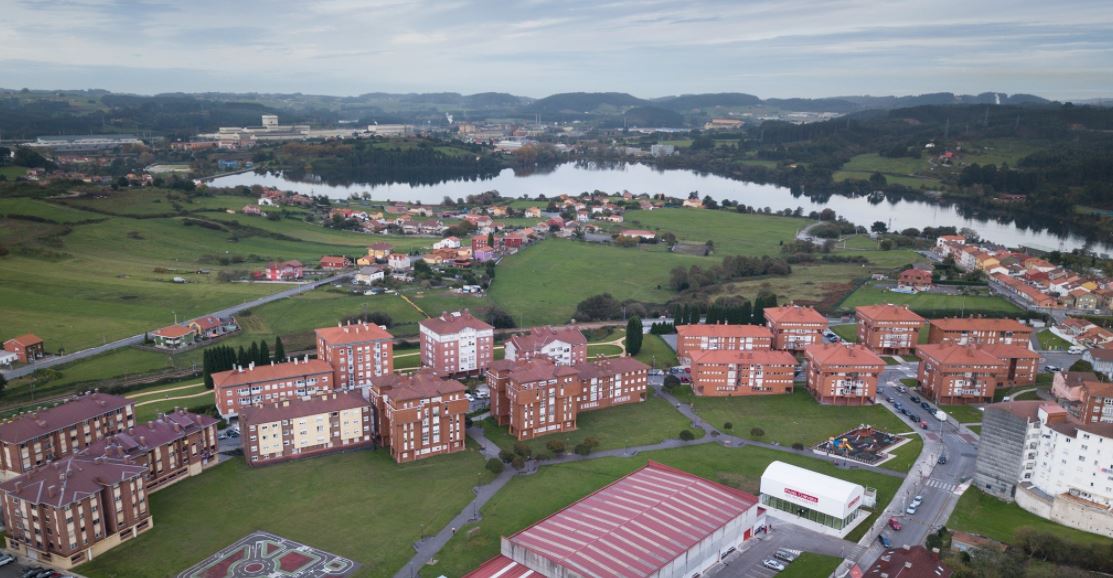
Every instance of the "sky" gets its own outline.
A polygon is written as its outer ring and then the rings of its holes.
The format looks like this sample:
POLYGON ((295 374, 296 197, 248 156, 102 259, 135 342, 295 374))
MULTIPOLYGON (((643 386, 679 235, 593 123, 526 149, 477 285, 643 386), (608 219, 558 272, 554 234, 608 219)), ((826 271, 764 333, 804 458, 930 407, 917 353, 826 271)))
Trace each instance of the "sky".
POLYGON ((571 91, 618 91, 645 98, 699 92, 745 92, 764 97, 814 97, 844 95, 902 95, 944 91, 972 94, 989 91, 1031 93, 1062 100, 1113 96, 1113 0, 887 0, 519 0, 515 1, 443 0, 0 0, 0 87, 56 89, 101 88, 119 92, 298 92, 310 94, 355 95, 370 92, 504 92, 533 97, 571 91))

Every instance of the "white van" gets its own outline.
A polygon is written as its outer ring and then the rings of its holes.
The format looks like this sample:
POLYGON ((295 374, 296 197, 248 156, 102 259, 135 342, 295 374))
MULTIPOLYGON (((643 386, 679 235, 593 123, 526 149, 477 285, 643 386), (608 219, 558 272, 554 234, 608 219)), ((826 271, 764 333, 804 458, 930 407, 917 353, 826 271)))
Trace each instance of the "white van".
POLYGON ((1086 348, 1082 346, 1078 345, 1074 345, 1068 348, 1068 353, 1073 354, 1081 354, 1085 352, 1086 348))

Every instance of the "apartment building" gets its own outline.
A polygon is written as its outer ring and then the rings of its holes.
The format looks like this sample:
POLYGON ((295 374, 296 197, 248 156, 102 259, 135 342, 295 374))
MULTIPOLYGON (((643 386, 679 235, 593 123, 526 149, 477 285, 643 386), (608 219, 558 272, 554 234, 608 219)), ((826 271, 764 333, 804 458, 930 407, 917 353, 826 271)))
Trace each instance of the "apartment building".
POLYGON ((348 389, 356 387, 366 389, 376 378, 393 373, 393 336, 380 326, 366 323, 353 323, 351 324, 316 329, 317 358, 328 363, 335 374, 333 385, 333 389, 348 389))
POLYGON ((541 356, 547 357, 559 365, 573 365, 584 362, 587 357, 587 341, 581 332, 573 327, 535 327, 527 334, 518 334, 511 337, 505 344, 504 358, 513 361, 541 356))
POLYGON ((527 360, 500 360, 493 363, 485 375, 491 394, 491 412, 499 425, 508 425, 510 433, 520 439, 528 439, 550 433, 575 430, 578 414, 582 411, 599 410, 615 406, 644 401, 650 367, 631 357, 608 358, 578 364, 573 367, 559 365, 546 358, 539 357, 527 360))
POLYGON ((227 419, 239 415, 245 408, 325 393, 337 388, 333 366, 324 360, 310 360, 306 358, 283 363, 274 363, 267 365, 250 365, 212 374, 216 407, 221 416, 227 419))
POLYGON ((829 327, 826 317, 813 308, 794 305, 780 307, 765 308, 764 313, 767 326, 773 334, 773 348, 778 350, 801 351, 814 344, 822 343, 823 332, 829 327))
POLYGON ((857 341, 878 354, 908 355, 914 351, 918 342, 920 329, 925 325, 926 320, 903 305, 882 304, 878 305, 860 306, 856 308, 857 328, 857 341))
POLYGON ((152 492, 186 478, 200 474, 209 467, 217 464, 217 420, 209 416, 191 413, 180 408, 170 413, 162 414, 145 424, 141 424, 95 442, 80 453, 85 457, 103 456, 115 461, 145 466, 144 480, 147 491, 152 492))
POLYGON ((1000 379, 1001 386, 1007 387, 1031 385, 1035 384, 1039 369, 1040 355, 1029 348, 1027 344, 998 344, 980 346, 980 348, 996 356, 1005 366, 1005 370, 1000 379))
POLYGON ((141 465, 99 457, 71 455, 0 484, 2 496, 7 548, 10 552, 65 570, 92 560, 106 551, 150 529, 154 525, 149 509, 144 477, 147 468, 141 465))
POLYGON ((133 403, 126 398, 95 392, 75 397, 56 406, 19 415, 0 425, 0 478, 6 480, 30 471, 39 466, 69 456, 103 438, 122 432, 135 425, 133 403))
POLYGON ((1113 424, 1113 383, 1088 380, 1083 382, 1081 389, 1081 398, 1078 405, 1078 419, 1085 424, 1113 424))
POLYGON ((419 323, 420 329, 420 354, 423 367, 431 368, 440 375, 462 375, 479 374, 486 370, 493 360, 494 339, 493 334, 493 327, 465 311, 447 312, 437 317, 423 320, 419 323))
POLYGON ((995 392, 1007 370, 1007 365, 990 352, 972 345, 927 344, 922 346, 916 351, 921 360, 919 365, 918 378, 923 394, 939 404, 992 403, 995 392))
POLYGON ((373 447, 372 409, 358 392, 347 391, 300 399, 286 400, 276 403, 244 408, 240 416, 242 446, 247 463, 253 466, 264 465, 299 458, 357 448, 373 447))
POLYGON ((746 351, 771 349, 773 345, 773 333, 769 328, 757 325, 727 324, 695 324, 677 326, 677 355, 682 363, 689 363, 693 351, 726 350, 746 351))
POLYGON ((1108 474, 1109 465, 1113 459, 1113 423, 1086 423, 1071 416, 1059 405, 1043 401, 1016 401, 992 404, 986 408, 978 450, 974 484, 984 491, 1004 500, 1013 501, 1027 511, 1060 524, 1113 538, 1113 481, 1108 474))
POLYGON ((881 358, 864 346, 857 344, 835 344, 821 343, 809 347, 803 352, 807 363, 807 388, 820 403, 838 405, 863 405, 875 402, 878 379, 886 364, 881 358))
POLYGON ((1011 344, 1028 346, 1032 333, 1032 328, 1014 319, 1002 318, 997 319, 977 317, 963 318, 954 318, 931 319, 928 342, 933 344, 976 345, 1011 344))
POLYGON ((465 396, 466 388, 458 380, 441 378, 431 368, 425 368, 406 376, 396 374, 377 381, 370 390, 370 400, 375 412, 376 423, 375 434, 379 445, 388 448, 395 461, 401 463, 464 450, 466 442, 466 429, 465 420, 469 405, 465 396))
POLYGON ((792 393, 795 371, 797 363, 795 357, 787 351, 763 350, 750 351, 728 350, 697 350, 690 353, 691 372, 693 393, 698 396, 722 397, 792 393))

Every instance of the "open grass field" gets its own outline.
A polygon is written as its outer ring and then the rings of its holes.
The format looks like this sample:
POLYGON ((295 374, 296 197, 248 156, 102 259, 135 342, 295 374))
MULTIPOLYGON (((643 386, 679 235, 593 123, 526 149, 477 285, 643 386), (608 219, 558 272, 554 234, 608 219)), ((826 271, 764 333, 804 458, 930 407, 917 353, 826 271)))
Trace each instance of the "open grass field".
POLYGON ((95 219, 105 219, 105 216, 70 208, 57 204, 41 200, 28 198, 1 198, 0 203, 0 215, 13 214, 44 218, 59 223, 70 223, 95 219))
POLYGON ((565 323, 573 316, 577 303, 588 297, 607 292, 619 300, 634 299, 662 304, 676 294, 666 287, 669 271, 676 266, 709 265, 719 262, 719 258, 678 255, 665 252, 597 245, 555 239, 544 241, 505 259, 500 264, 489 294, 494 303, 513 314, 519 326, 565 323))
POLYGON ((6 179, 11 180, 25 175, 27 170, 26 168, 17 166, 7 166, 3 167, 0 167, 0 175, 3 175, 6 179))
POLYGON ((953 417, 961 423, 980 423, 984 415, 976 406, 970 405, 946 405, 944 406, 939 406, 943 411, 953 417))
POLYGON ((879 504, 891 500, 901 480, 860 470, 845 471, 818 460, 753 447, 725 448, 716 444, 707 445, 644 453, 631 458, 606 458, 584 462, 545 466, 536 474, 511 480, 481 511, 482 521, 461 528, 441 552, 438 563, 425 569, 421 575, 427 578, 441 576, 461 576, 499 552, 499 537, 512 534, 528 526, 653 460, 756 494, 762 473, 771 461, 779 460, 878 489, 879 504))
POLYGON ((660 336, 647 334, 643 338, 642 348, 635 358, 657 369, 672 367, 678 365, 677 357, 675 352, 660 336))
POLYGON ((733 426, 732 431, 735 435, 767 442, 776 442, 786 446, 798 443, 810 446, 847 431, 861 424, 868 424, 890 433, 906 432, 909 428, 887 410, 879 405, 855 407, 837 407, 818 404, 803 386, 799 386, 793 394, 726 398, 686 398, 700 416, 715 427, 722 428, 724 423, 731 422, 733 426), (755 427, 764 430, 764 436, 752 436, 750 432, 755 427))
POLYGON ((844 300, 839 306, 840 310, 853 311, 856 306, 884 303, 905 304, 914 310, 964 310, 969 313, 982 312, 998 312, 1012 314, 1021 314, 1022 310, 1000 296, 976 295, 966 296, 929 293, 908 294, 894 293, 868 284, 862 286, 844 300))
POLYGON ((1045 329, 1038 332, 1036 336, 1038 341, 1040 350, 1058 350, 1062 351, 1070 348, 1072 344, 1064 339, 1053 333, 1049 329, 1045 329))
MULTIPOLYGON (((688 429, 698 436, 703 432, 691 428, 690 423, 664 400, 653 396, 651 391, 646 402, 621 406, 598 411, 580 413, 577 420, 578 429, 573 432, 548 435, 523 442, 535 452, 547 452, 546 443, 553 440, 564 441, 568 452, 589 436, 599 441, 596 451, 657 443, 667 439, 677 438, 681 430, 688 429), (640 424, 636 428, 630 424, 640 424)), ((504 449, 512 450, 516 440, 507 433, 507 428, 495 425, 492 419, 480 422, 489 439, 504 449)))
POLYGON ((836 570, 842 559, 838 557, 805 552, 787 566, 786 570, 777 574, 777 578, 812 578, 828 576, 836 570))
POLYGON ((77 570, 88 577, 171 577, 252 531, 264 530, 356 560, 363 565, 357 576, 389 577, 413 555, 411 544, 423 535, 437 531, 473 497, 471 488, 490 479, 479 453, 470 451, 397 466, 384 451, 363 451, 313 458, 251 470, 241 459, 230 460, 197 477, 186 480, 151 495, 150 504, 155 523, 152 530, 116 548, 77 570))
POLYGON ((819 265, 794 265, 792 274, 786 277, 765 277, 727 283, 717 287, 711 299, 723 296, 741 296, 752 300, 763 288, 776 292, 780 303, 816 304, 839 299, 854 288, 853 281, 871 275, 871 267, 852 264, 821 264, 819 265))
POLYGON ((1079 542, 1096 543, 1108 543, 1108 538, 1059 525, 1030 513, 1015 504, 1001 501, 971 486, 962 496, 947 523, 948 528, 975 533, 1002 542, 1009 543, 1013 541, 1017 530, 1027 527, 1056 534, 1063 539, 1079 542))
POLYGON ((674 208, 649 211, 632 211, 627 213, 622 228, 642 228, 675 234, 678 240, 695 242, 702 244, 709 240, 713 241, 716 256, 741 255, 754 256, 779 254, 781 242, 791 241, 798 230, 810 223, 804 219, 751 214, 743 214, 722 210, 712 211, 674 208))

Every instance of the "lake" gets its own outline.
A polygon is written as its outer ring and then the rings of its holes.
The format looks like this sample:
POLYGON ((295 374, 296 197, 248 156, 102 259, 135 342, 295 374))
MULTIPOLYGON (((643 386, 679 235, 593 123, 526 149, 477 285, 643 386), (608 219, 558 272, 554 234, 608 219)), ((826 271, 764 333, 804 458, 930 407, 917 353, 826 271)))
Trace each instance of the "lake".
MULTIPOLYGON (((483 180, 453 180, 430 185, 412 185, 401 183, 374 185, 361 184, 341 185, 290 180, 278 173, 242 173, 216 178, 209 185, 220 187, 263 185, 284 190, 346 199, 353 193, 369 193, 375 200, 394 201, 418 201, 431 204, 438 203, 446 196, 456 199, 491 190, 497 190, 505 197, 575 195, 585 191, 621 192, 662 194, 684 198, 693 190, 719 200, 727 199, 759 208, 768 207, 775 211, 801 207, 805 214, 829 208, 856 224, 868 227, 875 221, 886 222, 892 230, 945 226, 974 229, 984 239, 1010 246, 1030 246, 1038 249, 1067 251, 1085 246, 1085 239, 1075 235, 1058 235, 1045 231, 1036 231, 1013 223, 964 216, 956 206, 916 200, 875 199, 834 195, 819 202, 803 195, 794 195, 785 187, 741 181, 685 170, 658 170, 642 164, 630 164, 600 168, 591 168, 567 162, 550 171, 518 176, 510 169, 503 170, 497 177, 483 180)), ((1099 253, 1113 254, 1113 245, 1108 243, 1091 246, 1099 253)))

